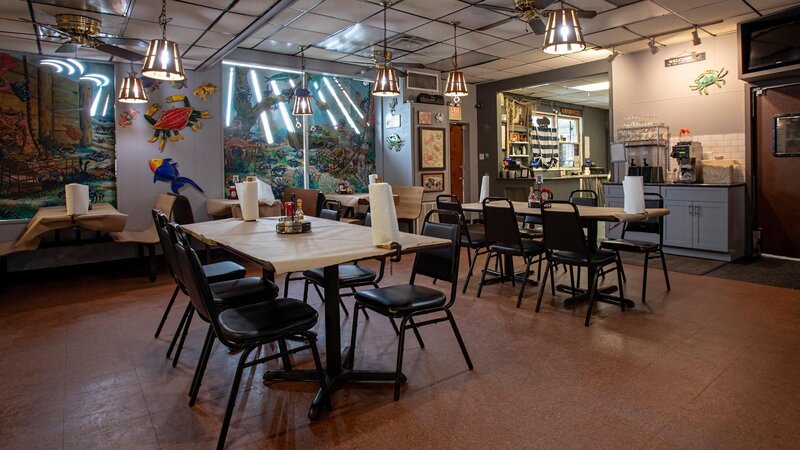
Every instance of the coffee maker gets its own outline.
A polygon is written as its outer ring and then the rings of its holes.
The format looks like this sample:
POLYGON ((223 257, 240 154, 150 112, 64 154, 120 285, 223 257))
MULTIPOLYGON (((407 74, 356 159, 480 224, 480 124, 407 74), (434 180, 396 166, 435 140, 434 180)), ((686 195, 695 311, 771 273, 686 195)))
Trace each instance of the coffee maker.
POLYGON ((702 143, 693 141, 679 142, 672 147, 671 157, 676 159, 679 169, 675 182, 678 183, 696 183, 700 177, 699 175, 700 166, 698 163, 698 157, 702 158, 702 143))

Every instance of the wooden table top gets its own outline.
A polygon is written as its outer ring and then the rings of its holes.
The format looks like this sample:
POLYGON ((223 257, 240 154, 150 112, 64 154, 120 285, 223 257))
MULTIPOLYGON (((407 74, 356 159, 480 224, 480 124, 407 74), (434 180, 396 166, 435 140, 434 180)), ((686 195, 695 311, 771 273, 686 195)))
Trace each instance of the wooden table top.
MULTIPOLYGON (((662 217, 669 214, 669 209, 663 208, 648 208, 644 214, 631 214, 625 213, 624 208, 614 207, 610 207, 578 206, 579 214, 582 218, 601 221, 640 221, 655 217, 662 217)), ((542 214, 540 208, 530 208, 527 202, 522 202, 514 201, 512 203, 515 213, 521 215, 531 215, 538 216, 542 214)), ((464 203, 461 208, 466 212, 483 212, 482 203, 464 203)), ((555 204, 551 206, 557 210, 569 210, 569 206, 562 204, 555 204)), ((492 204, 498 206, 502 206, 506 203, 499 202, 492 204)))

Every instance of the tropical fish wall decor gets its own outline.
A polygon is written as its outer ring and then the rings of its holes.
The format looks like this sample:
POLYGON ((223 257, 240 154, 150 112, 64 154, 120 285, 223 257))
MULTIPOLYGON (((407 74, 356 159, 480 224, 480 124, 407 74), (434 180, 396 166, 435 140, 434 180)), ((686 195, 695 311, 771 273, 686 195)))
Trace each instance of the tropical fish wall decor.
POLYGON ((180 176, 178 169, 178 163, 173 162, 171 158, 155 158, 148 161, 149 166, 153 174, 153 182, 156 183, 158 181, 170 183, 171 191, 176 194, 180 194, 180 189, 188 184, 198 190, 199 192, 204 193, 203 189, 195 182, 189 178, 180 176))
POLYGON ((185 139, 179 132, 188 125, 192 131, 196 131, 202 128, 202 123, 199 119, 210 119, 211 115, 207 111, 202 111, 194 109, 185 95, 178 94, 170 96, 164 100, 168 103, 177 103, 182 102, 183 106, 179 107, 175 107, 165 111, 157 118, 153 117, 161 108, 161 104, 155 103, 149 106, 144 115, 145 119, 152 125, 155 130, 153 137, 147 141, 152 142, 159 141, 159 149, 163 152, 167 140, 174 142, 185 139))
POLYGON ((171 80, 170 82, 170 86, 174 89, 182 89, 186 87, 187 83, 186 79, 182 79, 184 80, 171 80))
POLYGON ((139 112, 134 108, 130 107, 119 114, 118 118, 118 122, 121 127, 125 128, 132 125, 133 121, 138 117, 139 112))
POLYGON ((195 89, 193 95, 200 97, 204 101, 213 94, 217 92, 218 87, 211 83, 207 82, 195 89))

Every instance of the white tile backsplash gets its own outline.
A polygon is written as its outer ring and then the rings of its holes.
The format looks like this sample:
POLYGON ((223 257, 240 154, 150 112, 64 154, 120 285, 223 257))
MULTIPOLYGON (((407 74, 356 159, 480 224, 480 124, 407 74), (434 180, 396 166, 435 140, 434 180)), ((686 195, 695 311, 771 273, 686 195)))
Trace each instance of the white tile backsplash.
MULTIPOLYGON (((746 153, 745 138, 744 133, 736 133, 734 134, 696 135, 691 136, 692 141, 696 141, 702 143, 703 147, 703 159, 714 159, 715 154, 723 156, 727 160, 734 160, 739 163, 737 172, 734 176, 736 182, 744 182, 745 158, 746 153)), ((670 142, 670 147, 682 139, 676 137, 671 137, 670 142)), ((674 162, 670 159, 669 169, 671 170, 674 162)))

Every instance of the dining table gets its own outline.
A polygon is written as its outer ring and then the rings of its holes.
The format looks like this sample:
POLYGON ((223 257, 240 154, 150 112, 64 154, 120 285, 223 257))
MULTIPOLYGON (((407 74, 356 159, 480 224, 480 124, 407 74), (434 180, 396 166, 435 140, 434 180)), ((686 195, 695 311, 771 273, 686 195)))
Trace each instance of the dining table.
MULTIPOLYGON (((452 245, 449 240, 401 232, 397 241, 390 247, 372 245, 372 228, 308 216, 304 219, 311 223, 311 232, 298 234, 279 234, 276 229, 279 217, 264 217, 252 222, 234 218, 184 225, 183 229, 191 236, 209 245, 215 245, 261 267, 264 277, 273 281, 278 274, 324 268, 324 334, 326 355, 325 364, 329 394, 349 382, 394 382, 395 373, 347 369, 345 364, 349 349, 341 347, 341 321, 339 303, 339 264, 368 259, 391 258, 396 261, 403 255, 426 249, 452 245)), ((283 370, 268 371, 264 376, 265 381, 319 381, 314 370, 293 370, 290 359, 286 356, 283 360, 283 370)), ((328 401, 321 389, 316 396, 309 410, 309 418, 317 419, 328 401)), ((279 342, 282 351, 286 345, 279 342)))
MULTIPOLYGON (((626 213, 624 208, 616 207, 577 205, 578 213, 587 230, 586 238, 590 249, 597 249, 598 227, 598 222, 615 222, 620 223, 642 221, 654 218, 663 217, 669 214, 669 208, 648 208, 642 213, 626 213)), ((568 306, 588 299, 588 289, 576 288, 568 285, 560 284, 555 287, 560 292, 574 294, 563 301, 563 305, 568 306)), ((529 206, 528 202, 511 201, 516 216, 541 216, 541 208, 529 206)), ((629 299, 616 297, 612 298, 607 295, 617 290, 617 286, 606 286, 598 290, 598 294, 608 300, 623 302, 628 309, 634 307, 635 303, 629 299)), ((512 256, 506 256, 503 266, 505 277, 514 277, 513 260, 512 256)), ((479 213, 483 211, 483 203, 462 203, 462 211, 467 212, 475 212, 479 213)), ((552 204, 547 207, 557 210, 571 211, 573 206, 564 204, 552 204)), ((495 202, 492 207, 507 207, 506 202, 495 202)), ((592 279, 590 273, 588 279, 592 279)))
MULTIPOLYGON (((345 210, 342 215, 344 217, 354 217, 355 209, 360 206, 367 206, 370 204, 369 193, 362 193, 340 194, 324 194, 326 200, 334 200, 340 203, 345 210)), ((399 204, 399 195, 393 195, 393 199, 396 206, 399 204)))

